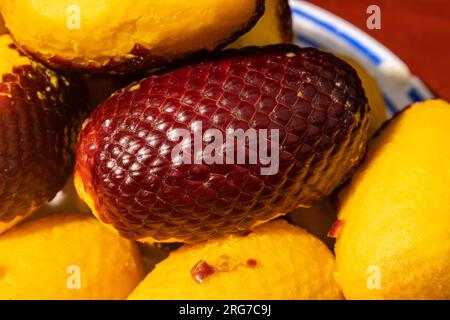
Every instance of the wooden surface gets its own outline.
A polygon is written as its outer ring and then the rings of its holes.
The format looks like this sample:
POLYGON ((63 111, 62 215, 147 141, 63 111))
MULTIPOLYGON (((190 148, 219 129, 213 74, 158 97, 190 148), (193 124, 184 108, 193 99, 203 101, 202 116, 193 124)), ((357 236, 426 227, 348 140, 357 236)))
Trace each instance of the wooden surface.
POLYGON ((330 0, 310 0, 310 2, 332 12, 354 24, 378 40, 400 57, 409 66, 413 73, 417 75, 439 96, 450 102, 450 0, 330 0), (381 9, 381 30, 369 30, 366 25, 368 15, 366 11, 369 5, 378 5, 381 9))

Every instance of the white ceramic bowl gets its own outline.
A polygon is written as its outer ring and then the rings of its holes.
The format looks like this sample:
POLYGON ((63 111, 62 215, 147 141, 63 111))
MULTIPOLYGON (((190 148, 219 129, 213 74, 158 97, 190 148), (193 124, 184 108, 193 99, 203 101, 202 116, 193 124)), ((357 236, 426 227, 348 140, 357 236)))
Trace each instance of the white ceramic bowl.
POLYGON ((392 52, 366 33, 348 22, 325 10, 305 1, 290 0, 293 13, 294 31, 297 44, 301 46, 315 47, 347 56, 361 63, 377 81, 382 91, 387 109, 391 116, 412 103, 434 98, 434 96, 421 80, 414 76, 404 62, 392 52))

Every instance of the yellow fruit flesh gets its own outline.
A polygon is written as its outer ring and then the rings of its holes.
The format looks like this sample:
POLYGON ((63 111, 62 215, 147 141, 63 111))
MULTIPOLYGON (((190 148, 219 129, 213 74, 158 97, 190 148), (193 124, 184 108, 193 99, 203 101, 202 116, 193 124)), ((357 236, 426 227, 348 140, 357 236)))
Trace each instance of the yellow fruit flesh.
POLYGON ((30 221, 0 236, 0 299, 123 299, 130 293, 143 277, 143 271, 138 250, 134 243, 121 238, 105 229, 95 220, 87 215, 77 214, 58 214, 36 220, 30 221), (78 289, 78 275, 80 280, 78 289))
MULTIPOLYGON (((18 66, 31 64, 31 60, 21 54, 16 50, 9 46, 14 43, 9 35, 4 34, 0 36, 0 76, 7 73, 11 73, 13 71, 13 67, 18 66)), ((1 76, 0 79, 1 81, 1 76)))
POLYGON ((275 221, 263 225, 255 229, 254 233, 244 237, 232 236, 192 246, 185 246, 171 253, 169 257, 158 265, 130 296, 129 299, 288 299, 340 299, 341 295, 333 278, 334 260, 332 253, 328 250, 324 244, 303 230, 284 221, 275 221), (215 273, 204 279, 204 283, 199 283, 192 278, 191 269, 202 259, 217 269, 215 273), (248 267, 247 260, 256 260, 256 266, 248 267))
POLYGON ((183 53, 190 53, 205 49, 211 50, 245 27, 257 11, 257 0, 228 1, 210 0, 181 1, 177 0, 128 1, 120 0, 42 0, 38 1, 26 0, 5 0, 0 2, 0 9, 5 19, 6 24, 18 43, 27 47, 34 52, 50 56, 57 54, 75 60, 90 60, 100 63, 105 63, 112 58, 116 59, 127 56, 138 43, 151 50, 153 55, 165 57, 175 57, 183 53))
POLYGON ((345 223, 336 245, 338 280, 347 299, 450 299, 450 198, 448 192, 450 181, 450 129, 450 104, 440 100, 418 103, 400 114, 376 139, 371 146, 366 160, 353 179, 349 189, 343 194, 339 217, 345 223))
MULTIPOLYGON (((283 30, 284 22, 283 12, 280 12, 280 6, 285 0, 266 0, 266 9, 264 14, 252 30, 242 36, 229 47, 234 48, 242 48, 248 46, 261 46, 274 44, 285 43, 287 38, 292 35, 292 30, 283 30)), ((290 39, 289 43, 294 39, 290 39)))

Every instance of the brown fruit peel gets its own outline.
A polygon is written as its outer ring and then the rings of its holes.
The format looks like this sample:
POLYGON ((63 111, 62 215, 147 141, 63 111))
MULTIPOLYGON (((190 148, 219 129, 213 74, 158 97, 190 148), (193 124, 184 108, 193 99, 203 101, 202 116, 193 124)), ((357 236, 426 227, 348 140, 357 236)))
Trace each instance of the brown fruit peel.
MULTIPOLYGON (((78 76, 58 74, 38 64, 31 61, 27 64, 15 65, 23 60, 18 54, 16 58, 12 56, 4 57, 2 63, 11 63, 10 72, 5 72, 1 75, 0 90, 0 156, 0 220, 3 225, 2 229, 8 228, 32 213, 37 208, 47 201, 51 200, 64 186, 71 173, 74 162, 74 151, 81 120, 88 112, 86 89, 78 76)), ((0 52, 5 55, 10 54, 13 47, 9 45, 5 34, 2 38, 2 48, 0 52), (3 47, 6 43, 7 49, 3 47)), ((4 65, 3 70, 9 69, 4 65)))
MULTIPOLYGON (((78 151, 77 170, 88 193, 96 196, 95 208, 103 222, 112 224, 125 238, 145 240, 149 235, 161 242, 171 242, 175 238, 182 238, 187 242, 196 242, 230 233, 243 232, 261 221, 271 220, 281 213, 287 213, 300 204, 307 205, 328 195, 347 179, 361 159, 366 147, 369 112, 367 101, 356 73, 349 65, 329 54, 311 49, 301 49, 295 46, 279 45, 262 48, 250 48, 240 51, 227 51, 197 64, 193 64, 148 78, 123 90, 103 103, 91 116, 81 135, 78 151), (255 72, 251 62, 254 58, 259 68, 273 59, 280 59, 280 67, 298 68, 298 79, 290 81, 297 83, 294 88, 286 89, 286 94, 293 92, 301 103, 294 108, 300 108, 306 100, 311 109, 310 113, 318 108, 326 108, 322 112, 330 115, 315 123, 315 119, 308 116, 311 126, 317 128, 312 134, 323 157, 317 157, 309 135, 298 143, 307 147, 302 150, 295 148, 306 162, 300 162, 296 172, 298 180, 290 191, 275 204, 263 207, 265 212, 256 214, 251 218, 251 211, 236 211, 238 216, 232 216, 232 222, 227 221, 227 232, 222 225, 218 229, 203 218, 200 232, 195 221, 189 226, 187 221, 203 211, 194 210, 191 202, 182 203, 184 214, 178 213, 179 203, 176 208, 171 205, 171 199, 184 199, 196 201, 192 190, 176 188, 178 193, 146 205, 141 205, 135 216, 128 208, 135 205, 135 192, 144 188, 160 188, 159 184, 155 187, 138 183, 130 192, 121 194, 121 186, 126 176, 121 174, 116 181, 106 179, 112 172, 105 162, 118 159, 105 149, 111 144, 112 135, 120 138, 120 128, 114 118, 119 117, 121 124, 128 108, 145 108, 138 113, 154 111, 154 117, 163 121, 173 121, 159 114, 162 106, 154 107, 143 105, 135 106, 129 97, 144 96, 148 99, 152 98, 152 92, 160 92, 161 88, 152 86, 160 82, 166 84, 165 92, 173 92, 170 83, 179 85, 180 79, 184 77, 183 81, 188 81, 191 74, 210 74, 212 78, 220 76, 221 70, 216 65, 236 66, 237 71, 242 64, 248 66, 248 72, 255 72), (311 86, 311 79, 320 79, 317 74, 305 79, 301 76, 304 66, 321 68, 321 63, 341 77, 342 85, 338 88, 332 85, 324 87, 319 83, 312 85, 320 93, 319 97, 327 97, 331 91, 335 100, 336 91, 342 91, 343 98, 337 103, 316 106, 313 98, 298 83, 304 80, 307 88, 311 86), (115 203, 122 198, 127 207, 117 208, 115 203), (169 218, 174 212, 178 215, 174 224, 170 222, 169 218), (107 119, 111 125, 103 129, 102 125, 107 119), (164 209, 164 218, 154 214, 164 209), (100 169, 105 178, 94 176, 100 169), (326 136, 315 134, 323 130, 327 130, 326 136), (190 226, 193 232, 184 232, 190 226), (186 224, 181 222, 186 214, 186 224), (99 160, 100 152, 103 156, 99 160)), ((139 117, 136 128, 144 129, 153 134, 152 127, 139 117)), ((148 144, 145 139, 136 137, 139 148, 159 149, 148 144)), ((209 214, 221 217, 224 213, 212 203, 209 214)), ((145 181, 148 169, 141 165, 139 171, 141 176, 145 181)), ((285 179, 274 179, 273 184, 285 184, 285 179)), ((133 140, 136 132, 125 133, 133 140)), ((209 77, 202 77, 198 81, 208 81, 209 77)), ((171 162, 166 158, 161 158, 162 163, 171 162)), ((155 195, 159 189, 148 189, 155 195)), ((286 163, 281 165, 289 168, 293 168, 286 163)), ((166 136, 161 135, 162 144, 166 136)), ((323 71, 323 77, 330 75, 323 71)), ((121 172, 127 171, 119 166, 121 172)), ((170 98, 171 104, 176 99, 170 98)), ((283 171, 283 176, 290 173, 283 171)), ((214 124, 207 122, 208 127, 214 124)), ((166 196, 163 192, 159 197, 166 196)), ((282 186, 273 188, 278 190, 282 186)), ((189 112, 191 107, 186 107, 189 112)))

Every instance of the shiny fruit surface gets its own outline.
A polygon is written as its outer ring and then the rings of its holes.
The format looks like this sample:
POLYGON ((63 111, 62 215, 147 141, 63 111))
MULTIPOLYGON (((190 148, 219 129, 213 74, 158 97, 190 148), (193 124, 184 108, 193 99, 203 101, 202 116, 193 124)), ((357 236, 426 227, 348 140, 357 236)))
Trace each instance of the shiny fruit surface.
MULTIPOLYGON (((77 152, 76 183, 79 194, 101 220, 117 229, 123 236, 133 239, 151 238, 158 241, 196 242, 246 230, 259 223, 289 212, 299 206, 308 206, 328 195, 347 178, 364 154, 369 120, 369 108, 358 75, 348 64, 330 54, 311 49, 303 49, 290 45, 267 46, 227 51, 205 60, 154 75, 115 94, 96 109, 87 120, 81 133, 77 152), (189 147, 188 161, 179 162, 175 151, 180 144, 179 132, 183 131, 198 137, 200 125, 205 135, 210 128, 224 135, 231 131, 271 133, 259 141, 259 148, 265 143, 270 154, 279 156, 275 161, 278 170, 272 174, 263 174, 266 165, 261 161, 251 162, 251 155, 257 151, 248 140, 238 141, 230 152, 224 152, 226 160, 209 163, 197 160, 207 153, 193 145, 195 138, 180 140, 184 147, 189 147), (236 165, 236 154, 238 147, 244 148, 244 161, 236 165)), ((205 151, 209 145, 207 134, 199 144, 205 151)), ((223 139, 216 150, 226 150, 230 145, 223 139)))
POLYGON ((32 57, 55 69, 76 70, 85 72, 124 73, 167 66, 172 62, 200 52, 210 52, 224 47, 252 28, 264 12, 264 0, 241 0, 233 1, 211 0, 191 0, 187 1, 169 0, 138 1, 132 0, 98 0, 94 1, 80 0, 39 0, 2 0, 0 4, 0 10, 11 33, 18 47, 32 57))
POLYGON ((46 201, 51 200, 58 191, 62 189, 73 169, 75 145, 79 128, 88 108, 85 89, 78 77, 60 75, 33 62, 18 53, 8 35, 2 35, 0 39, 0 161, 0 233, 20 220, 46 201))

